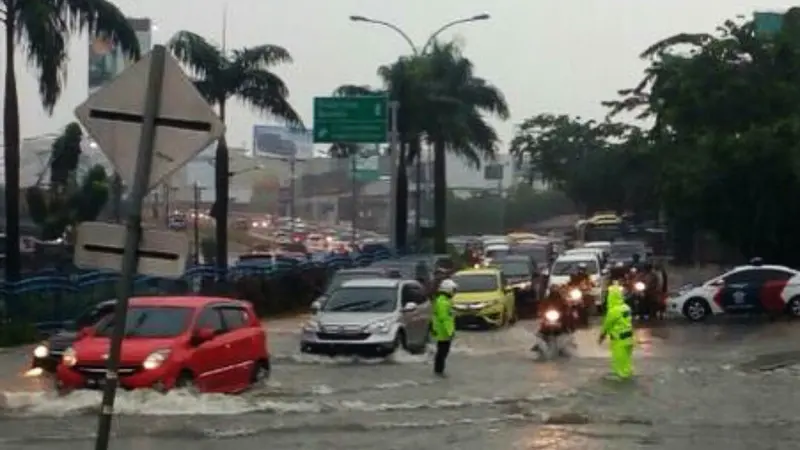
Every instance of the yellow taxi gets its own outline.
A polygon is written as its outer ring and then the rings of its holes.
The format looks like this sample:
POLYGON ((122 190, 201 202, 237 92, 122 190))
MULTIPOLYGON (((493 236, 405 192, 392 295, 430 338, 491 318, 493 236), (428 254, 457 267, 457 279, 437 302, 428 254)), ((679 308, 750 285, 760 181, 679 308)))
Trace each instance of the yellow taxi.
POLYGON ((501 327, 512 324, 517 320, 517 315, 513 290, 506 282, 501 272, 495 268, 477 268, 464 270, 455 273, 451 278, 458 286, 453 301, 453 308, 456 318, 456 326, 482 326, 501 327))

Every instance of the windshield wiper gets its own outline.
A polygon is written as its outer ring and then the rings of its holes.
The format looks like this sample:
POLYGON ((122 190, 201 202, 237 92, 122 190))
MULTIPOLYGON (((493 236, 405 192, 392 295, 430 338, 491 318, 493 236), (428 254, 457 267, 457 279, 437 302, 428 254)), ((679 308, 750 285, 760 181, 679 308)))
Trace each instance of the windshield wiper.
POLYGON ((351 311, 353 307, 358 308, 369 305, 375 301, 372 300, 365 300, 344 304, 337 308, 333 308, 327 309, 324 311, 333 312, 351 311))
POLYGON ((145 322, 149 316, 149 313, 145 312, 138 317, 136 322, 134 326, 130 330, 126 331, 125 336, 128 337, 134 337, 138 334, 137 329, 138 331, 145 322))

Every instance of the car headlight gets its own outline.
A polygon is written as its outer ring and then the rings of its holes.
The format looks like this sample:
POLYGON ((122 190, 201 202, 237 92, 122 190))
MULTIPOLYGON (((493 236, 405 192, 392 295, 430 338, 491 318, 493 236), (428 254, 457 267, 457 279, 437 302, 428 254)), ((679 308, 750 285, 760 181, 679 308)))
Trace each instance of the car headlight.
POLYGON ((559 320, 560 318, 560 314, 558 311, 554 310, 547 310, 545 314, 545 319, 549 322, 555 322, 559 320))
POLYGON ((65 366, 70 367, 77 365, 77 356, 75 351, 72 347, 68 347, 65 351, 62 356, 62 362, 65 366))
POLYGON ((144 361, 142 365, 145 369, 150 370, 156 369, 160 367, 166 360, 169 356, 172 350, 166 349, 162 349, 154 352, 147 356, 144 361))
POLYGON ((569 298, 576 301, 582 299, 582 292, 578 289, 572 289, 569 293, 569 298))
POLYGON ((644 282, 636 282, 634 285, 634 290, 639 292, 644 291, 646 287, 644 282))
POLYGON ((481 303, 476 303, 471 305, 472 309, 482 309, 488 306, 488 303, 483 302, 481 303))
POLYGON ((319 331, 319 324, 317 321, 311 320, 303 324, 302 329, 305 332, 315 332, 319 331))
POLYGON ((390 322, 386 321, 379 321, 371 324, 366 327, 365 328, 367 332, 372 333, 382 334, 386 334, 390 333, 392 327, 390 322))
POLYGON ((33 349, 33 356, 40 359, 45 358, 50 354, 48 346, 44 344, 40 344, 33 349))

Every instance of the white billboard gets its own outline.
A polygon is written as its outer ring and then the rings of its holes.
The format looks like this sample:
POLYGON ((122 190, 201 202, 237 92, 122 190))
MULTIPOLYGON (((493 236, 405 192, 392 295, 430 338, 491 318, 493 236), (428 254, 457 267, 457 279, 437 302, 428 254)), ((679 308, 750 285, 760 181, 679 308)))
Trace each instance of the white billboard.
POLYGON ((272 125, 254 125, 252 147, 255 156, 261 156, 286 159, 294 157, 298 159, 307 159, 313 157, 314 150, 313 137, 311 131, 298 131, 284 126, 272 125))

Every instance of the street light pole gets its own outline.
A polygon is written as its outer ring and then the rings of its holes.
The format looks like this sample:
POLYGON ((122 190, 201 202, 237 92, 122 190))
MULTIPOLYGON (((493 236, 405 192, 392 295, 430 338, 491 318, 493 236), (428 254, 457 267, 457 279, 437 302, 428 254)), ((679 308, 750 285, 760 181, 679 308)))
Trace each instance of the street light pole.
MULTIPOLYGON (((415 57, 424 56, 429 49, 433 46, 437 37, 442 33, 452 27, 462 24, 479 21, 488 20, 491 16, 486 13, 473 16, 454 20, 445 24, 430 34, 423 47, 420 49, 409 36, 399 27, 389 22, 373 19, 364 16, 352 15, 349 18, 351 21, 369 23, 382 26, 391 29, 401 36, 410 46, 412 53, 415 57)), ((415 201, 415 237, 418 245, 421 237, 421 217, 422 193, 421 191, 422 155, 418 154, 416 158, 415 167, 416 178, 415 201)))

